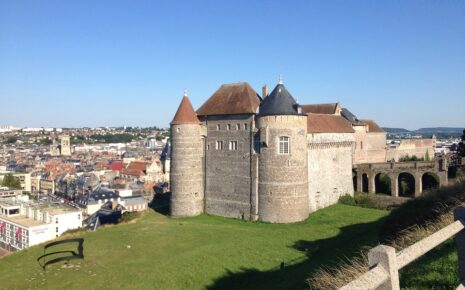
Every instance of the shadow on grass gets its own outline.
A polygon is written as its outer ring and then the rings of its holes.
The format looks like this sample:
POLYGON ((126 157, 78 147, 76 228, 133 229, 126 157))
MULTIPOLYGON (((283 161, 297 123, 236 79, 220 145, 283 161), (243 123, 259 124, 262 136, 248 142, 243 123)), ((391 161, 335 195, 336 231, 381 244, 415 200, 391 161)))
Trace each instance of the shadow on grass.
POLYGON ((153 200, 149 203, 149 207, 156 212, 166 216, 169 215, 169 205, 171 193, 169 191, 168 193, 164 193, 160 194, 160 193, 155 194, 153 200))
POLYGON ((225 275, 215 280, 207 289, 307 289, 306 279, 315 271, 323 265, 329 267, 336 265, 343 259, 352 257, 359 254, 362 249, 367 246, 373 246, 377 244, 377 230, 383 220, 381 219, 374 222, 351 225, 340 228, 340 233, 336 236, 330 238, 312 241, 298 240, 289 246, 298 251, 304 252, 305 256, 299 260, 291 261, 284 261, 284 266, 280 263, 273 268, 267 271, 261 271, 257 269, 249 268, 244 268, 238 272, 234 272, 227 270, 225 275))

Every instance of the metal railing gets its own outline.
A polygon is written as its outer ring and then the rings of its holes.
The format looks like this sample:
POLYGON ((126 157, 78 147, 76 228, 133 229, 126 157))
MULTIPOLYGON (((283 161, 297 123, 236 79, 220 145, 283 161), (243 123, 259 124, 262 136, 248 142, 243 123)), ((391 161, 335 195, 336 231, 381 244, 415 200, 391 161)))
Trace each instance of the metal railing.
POLYGON ((368 256, 369 266, 370 270, 358 278, 340 288, 340 290, 380 289, 391 289, 395 290, 400 289, 399 276, 399 270, 406 266, 426 253, 455 235, 458 258, 458 271, 460 280, 460 284, 456 289, 465 289, 463 285, 465 281, 465 230, 465 207, 459 207, 454 210, 454 218, 455 222, 445 227, 431 235, 408 247, 398 252, 392 247, 383 245, 377 246, 369 251, 368 256))

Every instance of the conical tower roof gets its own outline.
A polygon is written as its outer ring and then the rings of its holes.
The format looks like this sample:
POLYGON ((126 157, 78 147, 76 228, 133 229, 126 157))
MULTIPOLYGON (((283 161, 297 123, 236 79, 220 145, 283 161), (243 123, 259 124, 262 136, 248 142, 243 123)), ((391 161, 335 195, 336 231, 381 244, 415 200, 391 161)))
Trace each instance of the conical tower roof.
POLYGON ((270 95, 263 100, 260 105, 259 110, 259 115, 303 115, 298 109, 299 106, 296 101, 281 82, 273 90, 270 95))
POLYGON ((186 93, 185 93, 180 105, 171 123, 172 125, 189 124, 199 124, 200 122, 186 93))

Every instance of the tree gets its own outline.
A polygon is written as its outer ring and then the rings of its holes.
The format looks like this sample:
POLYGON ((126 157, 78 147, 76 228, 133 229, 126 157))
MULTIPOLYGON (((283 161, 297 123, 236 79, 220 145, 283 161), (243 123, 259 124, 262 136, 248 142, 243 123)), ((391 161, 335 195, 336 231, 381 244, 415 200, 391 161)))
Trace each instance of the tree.
POLYGON ((465 157, 465 130, 463 130, 463 133, 461 137, 461 142, 459 144, 457 152, 460 157, 465 157))
POLYGON ((18 139, 16 138, 18 137, 13 136, 9 136, 6 141, 6 143, 11 144, 15 143, 18 139))
POLYGON ((2 182, 2 186, 4 186, 15 189, 20 189, 21 187, 20 180, 16 177, 11 174, 6 174, 8 175, 5 175, 2 182))
POLYGON ((430 155, 429 154, 429 150, 426 150, 425 156, 424 157, 424 161, 431 161, 430 155))

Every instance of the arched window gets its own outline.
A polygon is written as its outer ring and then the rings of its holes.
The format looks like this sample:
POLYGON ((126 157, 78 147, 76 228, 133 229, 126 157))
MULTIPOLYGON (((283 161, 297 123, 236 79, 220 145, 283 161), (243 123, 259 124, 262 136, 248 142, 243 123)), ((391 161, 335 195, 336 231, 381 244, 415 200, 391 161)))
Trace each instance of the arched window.
POLYGON ((280 136, 279 139, 279 151, 278 149, 279 154, 289 154, 290 142, 290 138, 286 136, 280 136))

